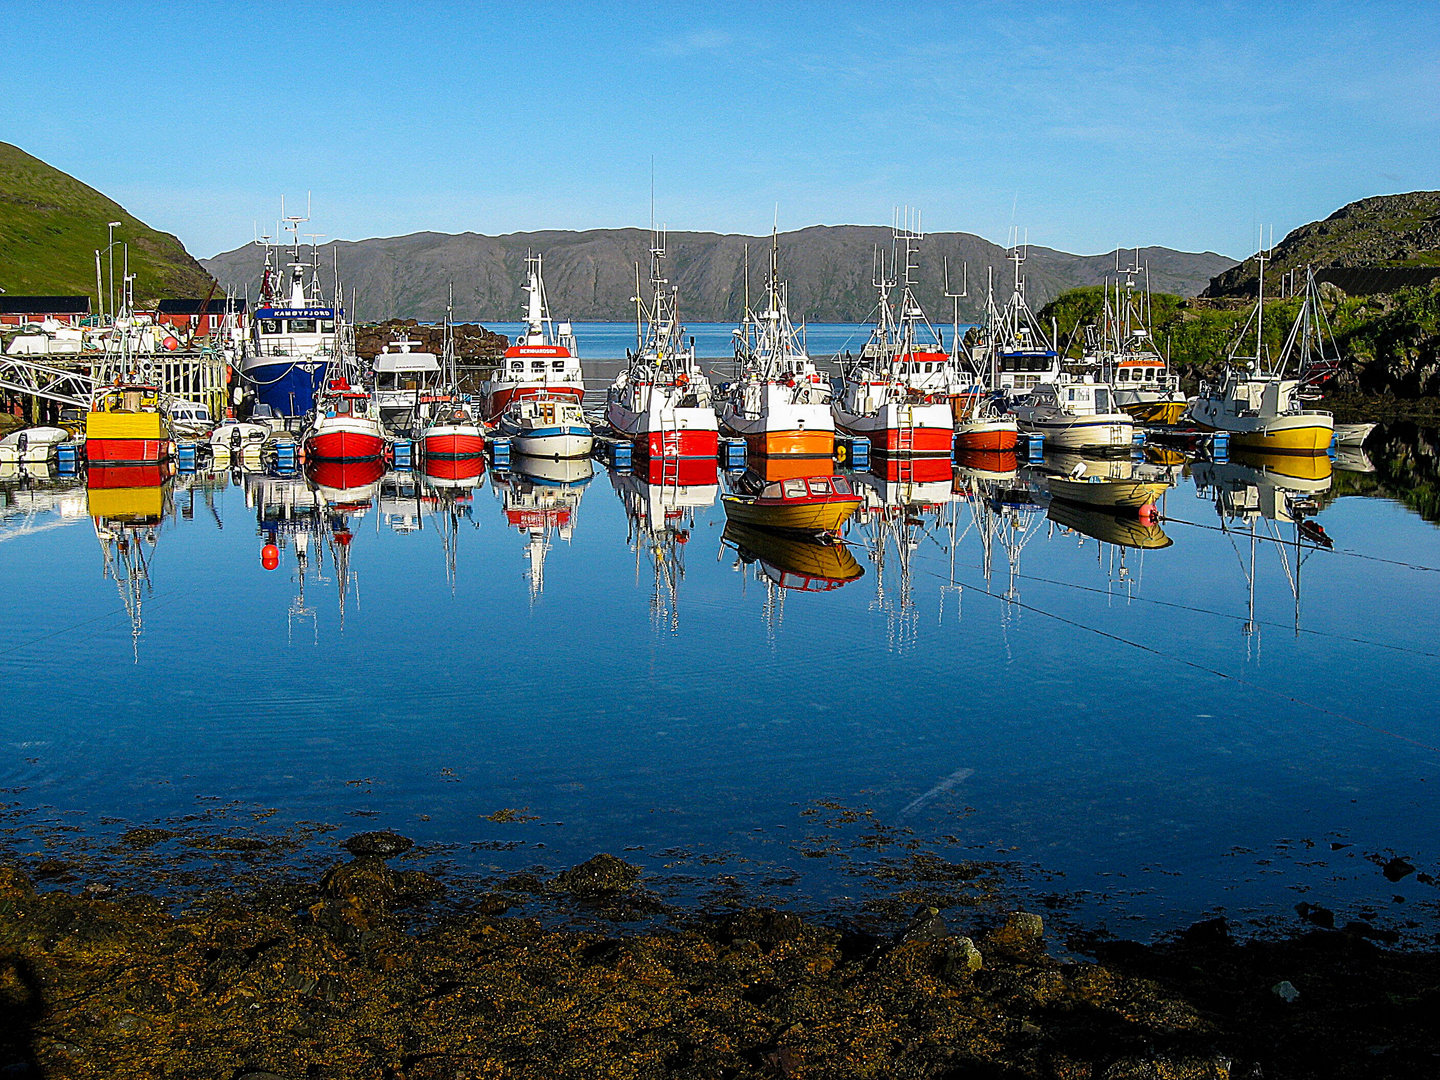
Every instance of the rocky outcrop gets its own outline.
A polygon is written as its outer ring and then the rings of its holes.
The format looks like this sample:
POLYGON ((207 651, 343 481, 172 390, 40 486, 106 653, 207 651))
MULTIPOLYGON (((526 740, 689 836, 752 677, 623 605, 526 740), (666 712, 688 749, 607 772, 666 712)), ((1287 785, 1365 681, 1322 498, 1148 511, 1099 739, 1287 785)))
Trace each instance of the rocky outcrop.
MULTIPOLYGON (((1285 274, 1310 266, 1318 270, 1324 267, 1358 268, 1440 264, 1440 191, 1421 191, 1367 198, 1346 205, 1327 218, 1292 230, 1275 248, 1265 270, 1267 295, 1278 295, 1285 274)), ((1202 296, 1255 296, 1258 284, 1258 261, 1254 256, 1214 277, 1202 296)))
MULTIPOLYGON (((362 359, 372 360, 385 345, 398 338, 406 338, 421 343, 413 348, 417 351, 427 351, 440 355, 443 349, 443 325, 423 324, 414 319, 393 319, 382 323, 358 325, 355 330, 356 352, 362 359)), ((452 326, 457 362, 464 364, 482 363, 501 357, 510 343, 507 337, 475 324, 462 324, 452 326)))

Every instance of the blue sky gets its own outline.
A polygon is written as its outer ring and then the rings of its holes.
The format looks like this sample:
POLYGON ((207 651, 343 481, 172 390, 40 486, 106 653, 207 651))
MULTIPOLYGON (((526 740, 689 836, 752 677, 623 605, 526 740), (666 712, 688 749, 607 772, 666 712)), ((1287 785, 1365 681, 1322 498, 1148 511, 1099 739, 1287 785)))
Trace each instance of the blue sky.
POLYGON ((0 9, 11 29, 0 65, 0 136, 99 188, 203 257, 251 240, 254 222, 274 222, 280 196, 314 195, 314 230, 344 240, 425 230, 487 232, 642 225, 648 221, 650 161, 655 158, 657 216, 673 228, 765 233, 777 209, 782 229, 821 223, 889 223, 894 205, 920 206, 927 230, 970 230, 1003 244, 1013 223, 1034 243, 1085 253, 1147 243, 1245 256, 1264 225, 1282 233, 1366 195, 1440 186, 1440 5, 1395 3, 1187 4, 1056 3, 912 4, 398 4, 31 4, 5 0, 0 9))

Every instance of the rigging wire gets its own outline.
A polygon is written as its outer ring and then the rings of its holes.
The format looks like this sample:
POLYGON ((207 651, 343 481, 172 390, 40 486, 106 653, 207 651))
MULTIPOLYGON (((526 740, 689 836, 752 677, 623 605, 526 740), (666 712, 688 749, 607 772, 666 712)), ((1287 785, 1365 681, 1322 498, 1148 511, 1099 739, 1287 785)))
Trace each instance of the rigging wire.
MULTIPOLYGON (((1332 716, 1349 724, 1440 754, 1440 746, 1436 746, 1357 718, 1203 664, 1086 624, 1022 602, 1015 598, 989 592, 972 586, 971 591, 994 598, 1014 607, 1046 617, 1067 625, 1219 678, 1309 709, 1332 716)), ((936 578, 943 577, 936 571, 926 571, 936 578)))
MULTIPOLYGON (((1388 559, 1349 549, 1335 548, 1325 548, 1311 544, 1300 544, 1302 548, 1325 551, 1335 554, 1420 571, 1440 573, 1440 567, 1412 563, 1401 560, 1388 559)), ((1179 524, 1206 530, 1232 534, 1235 530, 1167 516, 1162 519, 1165 523, 1179 524)), ((1291 547, 1293 542, 1277 537, 1256 535, 1256 539, 1291 547)))

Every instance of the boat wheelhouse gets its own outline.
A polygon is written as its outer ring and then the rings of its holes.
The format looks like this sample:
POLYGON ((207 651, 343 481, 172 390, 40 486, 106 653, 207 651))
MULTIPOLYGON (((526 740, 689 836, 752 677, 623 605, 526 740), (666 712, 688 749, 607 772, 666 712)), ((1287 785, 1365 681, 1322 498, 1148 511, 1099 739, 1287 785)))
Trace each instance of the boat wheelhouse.
POLYGON ((1142 294, 1137 291, 1136 278, 1143 270, 1134 264, 1117 274, 1112 291, 1107 284, 1100 325, 1087 329, 1086 361, 1091 368, 1098 371, 1100 381, 1111 387, 1115 406, 1141 423, 1167 426, 1176 424, 1186 408, 1186 399, 1180 390, 1178 376, 1171 374, 1166 361, 1155 348, 1150 327, 1152 323, 1148 283, 1142 294), (1122 291, 1121 272, 1125 278, 1122 291))
POLYGON ((320 396, 313 420, 305 435, 304 446, 308 460, 337 462, 356 461, 379 461, 384 455, 386 444, 378 413, 370 393, 353 386, 344 377, 329 381, 320 396))
POLYGON ((678 288, 669 286, 661 269, 665 252, 663 236, 651 239, 651 285, 655 301, 647 311, 640 294, 638 267, 635 298, 637 346, 607 392, 606 421, 620 435, 633 441, 641 454, 653 460, 715 459, 718 449, 718 425, 709 380, 696 358, 693 337, 687 344, 678 313, 678 288))
POLYGON ((168 460, 172 454, 174 437, 167 418, 161 408, 159 388, 153 384, 131 379, 117 379, 114 383, 95 387, 86 420, 85 431, 86 456, 90 465, 146 465, 168 460))
POLYGON ((1133 444, 1133 420, 1130 415, 1115 409, 1108 386, 1094 382, 1087 376, 1078 379, 1063 375, 1052 382, 1043 383, 1033 388, 1013 409, 1020 429, 1043 437, 1045 445, 1059 448, 1128 453, 1133 444))
POLYGON ((834 422, 830 408, 832 393, 828 380, 817 369, 790 320, 788 309, 788 285, 778 275, 778 234, 773 234, 764 304, 758 312, 747 304, 742 324, 734 332, 737 379, 723 387, 717 412, 720 427, 746 440, 749 453, 762 456, 789 456, 830 459, 834 452, 834 422))
POLYGON ((533 253, 526 258, 527 269, 525 329, 507 349, 498 367, 483 386, 486 418, 496 421, 515 399, 541 397, 573 400, 578 405, 583 400, 584 382, 572 324, 568 322, 555 323, 550 314, 543 278, 542 255, 533 253))

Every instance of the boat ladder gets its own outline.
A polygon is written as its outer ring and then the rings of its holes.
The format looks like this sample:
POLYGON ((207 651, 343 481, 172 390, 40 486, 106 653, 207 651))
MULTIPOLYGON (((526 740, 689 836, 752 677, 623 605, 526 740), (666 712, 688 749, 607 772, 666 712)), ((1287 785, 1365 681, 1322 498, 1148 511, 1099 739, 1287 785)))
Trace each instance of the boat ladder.
POLYGON ((662 466, 661 483, 678 485, 680 465, 680 430, 674 411, 670 410, 668 422, 664 411, 660 412, 661 433, 661 452, 662 466))

